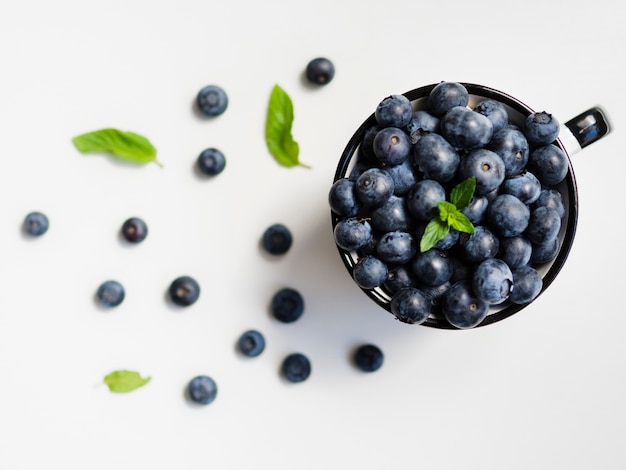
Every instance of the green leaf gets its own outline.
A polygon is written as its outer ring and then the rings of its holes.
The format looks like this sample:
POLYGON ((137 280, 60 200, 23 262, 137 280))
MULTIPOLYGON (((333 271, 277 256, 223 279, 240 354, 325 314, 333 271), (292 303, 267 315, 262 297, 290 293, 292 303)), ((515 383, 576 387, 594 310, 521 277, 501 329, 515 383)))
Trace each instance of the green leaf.
POLYGON ((271 93, 267 111, 265 130, 265 138, 268 149, 279 164, 288 167, 301 166, 308 167, 299 161, 299 145, 294 139, 292 135, 292 126, 294 118, 293 104, 291 98, 277 83, 273 88, 271 93))
POLYGON ((82 153, 102 152, 113 155, 130 162, 142 164, 154 162, 160 165, 156 158, 157 150, 147 138, 133 132, 123 131, 113 128, 106 128, 90 132, 76 136, 72 140, 76 148, 82 153))
POLYGON ((432 248, 438 241, 442 239, 448 234, 449 230, 449 225, 445 222, 435 217, 428 223, 421 238, 420 243, 420 252, 425 252, 432 248))
POLYGON ((473 176, 455 186, 452 190, 450 196, 450 202, 456 206, 456 208, 460 210, 468 206, 471 202, 474 195, 475 190, 476 186, 476 178, 473 176))
POLYGON ((449 226, 453 228, 458 231, 470 234, 474 232, 474 227, 470 220, 461 212, 457 210, 456 212, 450 214, 448 221, 449 226))
POLYGON ((441 221, 442 221, 450 225, 450 218, 454 213, 459 212, 455 205, 449 202, 445 201, 438 201, 438 207, 441 221))
POLYGON ((138 372, 123 370, 116 370, 105 376, 104 382, 109 388, 111 392, 122 393, 130 392, 147 384, 151 379, 150 377, 142 378, 138 372))

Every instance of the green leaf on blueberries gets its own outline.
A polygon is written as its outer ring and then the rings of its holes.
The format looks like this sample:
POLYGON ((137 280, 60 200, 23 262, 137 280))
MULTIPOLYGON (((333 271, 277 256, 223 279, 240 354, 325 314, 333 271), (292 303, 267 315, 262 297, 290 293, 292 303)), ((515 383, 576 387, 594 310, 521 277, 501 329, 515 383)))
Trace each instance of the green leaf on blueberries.
POLYGON ((434 216, 427 225, 420 241, 420 252, 425 252, 432 248, 438 241, 442 239, 448 234, 450 227, 446 222, 434 216))
POLYGON ((277 83, 273 88, 271 93, 267 111, 265 130, 265 138, 268 149, 279 164, 288 167, 300 166, 309 167, 299 162, 299 145, 294 139, 292 135, 292 126, 294 118, 294 113, 292 99, 277 83))
POLYGON ((105 376, 104 382, 109 388, 111 392, 122 393, 130 392, 148 383, 151 379, 150 377, 144 378, 137 372, 125 370, 116 370, 105 376))
POLYGON ((142 164, 153 162, 160 164, 156 159, 157 150, 147 138, 134 132, 124 131, 113 128, 106 128, 90 132, 76 136, 72 140, 76 148, 82 153, 101 152, 111 154, 127 161, 142 164))
POLYGON ((475 191, 476 185, 476 178, 473 176, 455 186, 452 190, 450 196, 450 202, 455 205, 458 210, 460 210, 468 206, 471 202, 475 191))
POLYGON ((450 226, 450 222, 451 218, 458 211, 457 207, 453 204, 449 202, 445 201, 438 201, 439 216, 442 221, 446 223, 450 226))
POLYGON ((448 219, 449 226, 457 231, 466 233, 470 234, 474 232, 474 227, 470 220, 460 211, 456 211, 456 212, 450 215, 448 219))

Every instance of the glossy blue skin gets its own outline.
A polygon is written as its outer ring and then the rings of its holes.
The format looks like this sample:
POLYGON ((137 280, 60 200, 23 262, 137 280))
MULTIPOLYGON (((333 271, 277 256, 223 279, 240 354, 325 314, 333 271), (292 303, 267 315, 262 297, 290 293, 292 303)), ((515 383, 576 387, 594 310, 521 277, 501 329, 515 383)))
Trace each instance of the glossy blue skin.
POLYGON ((362 205, 355 192, 355 182, 347 178, 341 178, 333 183, 329 191, 328 200, 329 206, 334 213, 342 217, 354 217, 360 212, 362 205))
POLYGON ((466 107, 469 102, 469 92, 464 86, 456 82, 441 82, 432 89, 427 99, 427 108, 430 113, 437 117, 441 117, 450 109, 457 106, 466 107))
POLYGON ((333 62, 328 59, 323 57, 312 59, 307 65, 305 71, 305 75, 309 83, 321 86, 327 85, 334 78, 335 70, 333 62))
POLYGON ((356 284, 363 289, 372 289, 380 286, 387 280, 388 270, 387 265, 378 257, 371 255, 361 257, 353 269, 353 278, 356 284))
POLYGON ((214 176, 220 174, 225 169, 226 163, 226 159, 223 153, 219 150, 215 148, 207 148, 201 152, 196 161, 199 171, 203 174, 209 176, 214 176))
POLYGON ((462 180, 472 177, 476 177, 476 187, 475 194, 480 195, 485 195, 498 188, 504 180, 505 176, 505 166, 503 161, 495 152, 485 149, 480 149, 471 151, 463 157, 459 166, 459 173, 462 180))
POLYGON ((171 300, 175 304, 182 307, 186 307, 192 305, 198 300, 200 293, 200 287, 197 281, 193 278, 189 276, 181 276, 177 278, 170 284, 168 292, 171 300))
POLYGON ((476 268, 472 277, 472 289, 475 295, 483 301, 491 305, 497 305, 503 303, 510 295, 513 288, 513 278, 512 271, 504 261, 496 258, 490 258, 481 262, 476 268))
POLYGON ((366 161, 370 162, 370 167, 372 163, 377 161, 373 149, 373 141, 376 135, 382 128, 382 127, 376 124, 367 128, 364 132, 361 143, 359 149, 359 156, 363 156, 366 161))
POLYGON ((394 194, 398 196, 402 196, 406 194, 413 185, 419 180, 415 169, 412 164, 410 158, 404 162, 398 165, 386 167, 382 169, 387 172, 392 178, 394 185, 394 194))
POLYGON ((420 138, 414 146, 413 156, 414 162, 427 179, 432 179, 441 183, 449 182, 456 174, 460 161, 460 157, 456 150, 440 134, 427 134, 420 138))
POLYGON ((560 148, 551 144, 549 145, 541 146, 534 149, 530 154, 527 168, 532 171, 542 184, 549 187, 556 185, 565 179, 569 168, 567 156, 560 148))
POLYGON ((227 108, 228 104, 228 97, 224 90, 220 87, 215 85, 210 85, 201 89, 198 93, 196 100, 199 110, 206 115, 212 117, 223 114, 227 108))
POLYGON ((390 232, 399 230, 407 232, 414 222, 408 211, 405 198, 392 195, 388 201, 381 207, 373 209, 369 215, 371 219, 370 223, 372 227, 382 233, 390 232))
POLYGON ((281 365, 281 373, 289 382, 296 383, 303 382, 308 379, 311 373, 311 364, 308 357, 301 353, 292 353, 285 357, 281 365))
POLYGON ((417 246, 415 240, 412 235, 406 232, 398 231, 394 231, 382 235, 378 242, 376 250, 379 258, 386 263, 391 264, 402 264, 406 263, 413 258, 417 251, 417 246))
POLYGON ((213 402, 217 395, 217 385, 213 379, 205 375, 201 375, 193 378, 188 384, 187 389, 188 396, 192 402, 202 405, 207 405, 213 402))
POLYGON ((439 286, 449 281, 453 273, 453 266, 447 255, 443 252, 436 249, 431 249, 425 252, 420 253, 411 261, 411 268, 418 281, 429 287, 434 287, 439 286))
POLYGON ((374 113, 377 123, 382 127, 405 127, 410 123, 413 113, 412 107, 410 101, 403 95, 394 94, 383 99, 377 106, 374 113))
POLYGON ((526 230, 525 235, 532 243, 540 245, 544 244, 556 238, 557 237, 561 227, 561 219, 558 213, 553 209, 543 206, 533 210, 530 214, 530 219, 526 230))
POLYGON ((551 261, 555 259, 560 249, 561 243, 559 238, 555 236, 555 238, 541 245, 533 244, 532 245, 531 264, 536 265, 540 265, 551 261))
POLYGON ((473 234, 462 234, 459 239, 459 244, 463 258, 468 264, 476 264, 486 259, 496 256, 499 248, 499 239, 494 232, 485 226, 475 226, 473 234))
POLYGON ((489 305, 474 295, 470 282, 465 280, 456 283, 450 288, 443 298, 442 307, 442 311, 447 321, 453 326, 460 329, 465 329, 472 328, 480 324, 485 318, 489 311, 489 305))
POLYGON ((438 133, 440 128, 440 118, 436 117, 430 113, 424 110, 418 110, 413 113, 411 122, 405 128, 410 138, 412 144, 415 144, 421 137, 430 133, 438 133))
POLYGON ((493 132, 493 124, 487 117, 462 106, 458 106, 449 110, 441 119, 441 133, 446 140, 455 148, 468 150, 482 148, 486 146, 492 138, 493 132))
POLYGON ((461 211, 470 221, 474 225, 479 225, 483 224, 486 216, 486 212, 489 202, 487 197, 483 195, 475 195, 472 199, 469 205, 462 209, 461 211))
POLYGON ((529 171, 524 171, 517 175, 505 178, 505 179, 500 188, 500 193, 509 194, 516 197, 526 205, 530 205, 538 199, 542 189, 541 184, 535 175, 529 171))
POLYGON ((303 297, 299 291, 293 288, 287 287, 278 290, 274 295, 270 303, 270 311, 274 318, 283 323, 292 323, 296 321, 303 315, 305 306, 303 297))
POLYGON ((528 264, 530 262, 532 251, 532 244, 528 239, 520 235, 521 236, 507 237, 501 237, 499 243, 499 249, 497 257, 507 263, 507 264, 512 270, 528 264))
POLYGON ((415 276, 410 268, 406 265, 396 265, 394 266, 389 266, 387 279, 383 284, 384 288, 392 294, 405 287, 415 287, 417 283, 415 276))
POLYGON ((32 212, 27 214, 23 222, 23 227, 24 233, 31 236, 36 237, 40 236, 47 232, 49 228, 49 220, 46 215, 40 212, 32 212))
POLYGON ((556 118, 550 114, 543 111, 531 113, 525 120, 523 130, 529 142, 535 145, 545 145, 550 144, 555 141, 558 136, 560 128, 560 124, 556 118))
POLYGON ((563 218, 565 214, 565 208, 563 202, 562 196, 560 192, 554 189, 546 188, 542 189, 538 198, 531 206, 532 210, 542 206, 548 207, 554 210, 558 213, 561 218, 563 218))
POLYGON ((407 194, 407 206, 410 213, 419 220, 428 222, 433 217, 439 214, 438 203, 446 198, 446 194, 442 185, 433 180, 426 179, 420 181, 413 186, 407 194))
POLYGON ((358 347, 354 353, 354 363, 358 369, 364 372, 373 372, 379 369, 382 365, 384 360, 384 356, 381 349, 377 346, 372 344, 365 344, 358 347))
POLYGON ((486 148, 498 154, 501 158, 505 166, 505 176, 512 176, 520 173, 525 167, 529 158, 529 145, 525 136, 520 130, 509 127, 506 127, 494 133, 491 140, 487 145, 486 148))
POLYGON ((422 292, 418 288, 408 287, 397 291, 391 298, 390 307, 392 313, 400 322, 411 324, 420 324, 427 320, 431 309, 431 300, 422 292))
POLYGON ((139 243, 143 242, 146 238, 148 233, 148 228, 146 222, 142 219, 138 217, 131 217, 125 221, 122 225, 121 230, 122 235, 125 240, 131 243, 139 243))
POLYGON ((530 211, 529 207, 513 195, 507 194, 500 194, 490 203, 487 209, 487 220, 490 228, 499 235, 506 237, 511 237, 522 234, 528 226, 530 218, 530 211))
POLYGON ((362 203, 369 207, 381 207, 393 194, 395 189, 393 180, 389 174, 380 168, 370 168, 362 173, 357 179, 355 188, 357 196, 362 203))
POLYGON ((263 335, 258 330, 248 330, 241 334, 237 342, 237 348, 245 357, 257 357, 264 351, 266 343, 263 335))
POLYGON ((398 165, 408 160, 411 149, 411 143, 407 134, 401 129, 397 127, 385 127, 377 133, 373 141, 373 151, 376 157, 382 164, 391 166, 398 165))
POLYGON ((526 265, 513 270, 513 276, 514 288, 509 298, 510 301, 516 304, 528 304, 538 296, 541 291, 543 284, 541 276, 537 270, 530 266, 526 265))
POLYGON ((123 301, 125 297, 125 290, 123 286, 120 282, 113 280, 107 280, 100 285, 96 293, 96 297, 99 304, 105 307, 110 308, 119 306, 123 301))
POLYGON ((368 220, 358 217, 351 217, 353 218, 342 219, 337 222, 333 230, 335 243, 341 248, 348 251, 355 251, 367 245, 371 242, 373 235, 372 228, 368 220))
POLYGON ((508 125, 508 114, 503 104, 498 101, 490 99, 485 99, 477 104, 474 108, 474 111, 487 117, 492 123, 494 133, 504 128, 508 125))
POLYGON ((293 237, 288 227, 280 223, 276 223, 269 226, 264 232, 261 239, 261 245, 266 252, 272 255, 281 255, 286 253, 290 248, 293 242, 293 237))

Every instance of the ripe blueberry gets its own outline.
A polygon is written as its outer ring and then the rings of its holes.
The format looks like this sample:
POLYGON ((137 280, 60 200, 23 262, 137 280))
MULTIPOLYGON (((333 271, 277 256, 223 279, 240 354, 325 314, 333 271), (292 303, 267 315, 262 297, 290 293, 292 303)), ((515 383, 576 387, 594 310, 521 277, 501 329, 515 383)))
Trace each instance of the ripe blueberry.
POLYGON ((240 352, 247 357, 257 357, 265 350, 265 338, 258 330, 248 330, 241 334, 238 340, 237 345, 240 352))
POLYGON ((277 223, 268 227, 263 234, 262 239, 262 246, 269 254, 276 255, 281 255, 286 253, 291 247, 293 239, 291 232, 284 224, 277 223))
POLYGON ((37 237, 43 235, 48 230, 49 226, 49 221, 46 215, 40 212, 30 212, 25 218, 23 224, 23 229, 25 233, 31 236, 37 237))
POLYGON ((208 85, 199 91, 196 99, 198 107, 202 113, 208 116, 217 116, 222 114, 226 109, 228 105, 228 98, 226 93, 221 87, 214 85, 208 85))
POLYGON ((354 267, 352 272, 353 278, 356 284, 363 289, 373 289, 382 285, 386 281, 388 274, 388 268, 387 264, 377 257, 372 255, 361 257, 354 267))
POLYGON ((312 60, 308 63, 305 72, 307 80, 311 83, 317 85, 326 85, 334 78, 335 70, 334 64, 327 58, 320 57, 312 60))
POLYGON ((270 310, 274 317, 281 322, 286 323, 290 323, 294 322, 300 318, 304 311, 304 300, 300 292, 292 288, 283 288, 276 292, 271 301, 270 310))
POLYGON ((107 280, 100 285, 96 293, 97 300, 103 307, 115 307, 121 304, 125 297, 125 289, 120 282, 113 280, 107 280))
POLYGON ((360 346, 355 350, 353 358, 357 368, 364 372, 372 372, 377 370, 383 365, 384 356, 381 350, 378 346, 371 344, 365 344, 360 346))
POLYGON ((413 112, 411 104, 407 96, 395 94, 387 97, 380 102, 376 108, 374 113, 377 123, 382 127, 394 127, 401 128, 407 126, 411 121, 413 116, 413 112))
POLYGON ((201 152, 197 159, 197 166, 201 173, 205 175, 212 176, 219 174, 225 169, 226 161, 224 154, 219 150, 215 148, 207 148, 201 152))
POLYGON ((431 308, 431 300, 420 290, 413 287, 407 287, 398 291, 392 296, 390 306, 391 311, 399 321, 410 324, 421 324, 428 318, 431 308))
POLYGON ((489 305, 485 302, 474 295, 469 281, 463 280, 454 284, 446 294, 443 301, 442 311, 445 317, 450 324, 460 329, 465 329, 474 327, 481 323, 487 315, 489 310, 489 305))
POLYGON ((172 281, 169 287, 169 295, 173 303, 179 306, 184 306, 182 307, 190 306, 198 300, 200 293, 200 288, 198 282, 193 278, 189 276, 181 276, 172 281))
POLYGON ((190 400, 201 405, 207 405, 215 400, 217 393, 217 386, 215 382, 211 377, 204 375, 196 376, 188 383, 187 390, 190 400))
POLYGON ((121 229, 121 233, 124 238, 129 242, 134 243, 140 243, 146 238, 148 233, 148 229, 145 221, 140 218, 136 217, 131 217, 124 222, 121 229))
POLYGON ((311 363, 307 356, 301 353, 292 353, 285 357, 281 366, 281 371, 284 377, 290 382, 297 383, 307 380, 311 372, 311 363))

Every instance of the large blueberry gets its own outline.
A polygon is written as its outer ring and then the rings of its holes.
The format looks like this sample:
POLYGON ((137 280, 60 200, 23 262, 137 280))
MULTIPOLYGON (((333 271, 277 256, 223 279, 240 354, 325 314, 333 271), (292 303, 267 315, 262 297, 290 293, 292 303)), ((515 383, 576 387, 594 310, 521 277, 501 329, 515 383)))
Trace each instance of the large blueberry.
POLYGON ((537 147, 530 153, 527 168, 534 173, 542 184, 546 186, 553 186, 563 181, 567 174, 569 168, 568 163, 568 159, 566 155, 560 148, 552 144, 537 147))
POLYGON ((505 179, 500 188, 500 193, 510 194, 516 197, 525 204, 527 205, 531 204, 537 200, 541 192, 542 187, 541 184, 535 175, 529 171, 523 171, 522 173, 506 178, 505 179))
POLYGON ((169 287, 168 291, 171 301, 178 306, 186 307, 192 305, 198 300, 200 293, 200 286, 196 280, 190 276, 180 276, 172 281, 169 287))
POLYGON ((486 317, 489 311, 489 305, 474 294, 470 282, 465 279, 456 283, 448 290, 443 299, 442 307, 442 311, 447 321, 453 326, 460 329, 465 329, 472 328, 480 324, 486 317))
POLYGON ((211 147, 202 151, 197 158, 196 163, 199 170, 203 175, 212 176, 218 175, 225 169, 226 163, 225 155, 218 149, 211 147))
POLYGON ((290 248, 293 242, 293 237, 289 228, 281 223, 276 223, 271 225, 263 232, 261 240, 261 245, 266 252, 272 255, 281 255, 286 253, 290 248))
POLYGON ((401 129, 397 127, 385 127, 377 133, 373 141, 373 150, 375 155, 380 162, 385 165, 399 165, 409 158, 411 147, 411 143, 407 134, 401 129))
POLYGON ((524 232, 529 224, 530 214, 530 209, 521 201, 515 196, 508 194, 499 194, 489 205, 487 211, 487 219, 490 227, 501 236, 510 237, 518 235, 524 232))
POLYGON ((431 91, 427 99, 427 109, 434 115, 438 117, 442 116, 450 109, 457 106, 466 107, 469 102, 469 92, 462 84, 455 82, 447 82, 443 81, 436 85, 431 91))
POLYGON ((380 259, 389 264, 402 264, 406 263, 413 258, 417 251, 417 245, 412 235, 406 232, 398 231, 394 231, 382 235, 377 244, 377 252, 380 259))
POLYGON ((407 287, 396 292, 391 298, 390 307, 392 313, 399 321, 410 324, 420 324, 424 322, 430 314, 431 305, 431 301, 423 292, 416 288, 412 287, 407 287))
POLYGON ((27 214, 23 222, 23 229, 25 233, 31 236, 36 237, 40 236, 47 232, 49 225, 49 220, 46 215, 40 212, 31 212, 27 214))
POLYGON ((560 128, 560 125, 557 119, 549 113, 544 111, 540 112, 534 112, 528 115, 524 123, 524 132, 529 142, 536 145, 546 145, 555 141, 558 136, 560 128))
POLYGON ((467 179, 473 176, 476 178, 476 187, 475 194, 481 195, 485 195, 498 188, 504 180, 505 176, 505 166, 503 161, 495 152, 485 149, 477 149, 470 152, 462 158, 459 167, 459 172, 462 179, 467 179))
POLYGON ((384 169, 392 178, 394 185, 394 194, 398 196, 402 196, 406 194, 413 185, 419 180, 415 169, 412 164, 410 159, 408 159, 399 165, 387 166, 384 169))
POLYGON ((556 237, 541 245, 532 243, 531 264, 536 265, 540 265, 551 261, 555 259, 559 252, 561 244, 560 237, 556 237))
POLYGON ((451 180, 455 175, 459 165, 460 158, 457 152, 448 141, 438 134, 427 134, 417 141, 414 147, 414 160, 420 171, 422 171, 425 178, 435 180, 441 183, 445 183, 451 180))
POLYGON ((354 217, 352 218, 342 219, 337 222, 334 228, 334 240, 339 247, 347 251, 355 251, 369 244, 372 240, 373 233, 372 228, 368 220, 360 217, 354 217))
POLYGON ((561 193, 558 190, 549 188, 542 189, 538 198, 531 206, 532 210, 542 206, 545 206, 555 210, 562 219, 565 214, 565 209, 561 193))
POLYGON ((505 262, 496 258, 490 258, 481 262, 476 268, 472 277, 472 288, 476 296, 485 302, 491 305, 495 305, 503 303, 510 295, 513 288, 513 276, 511 270, 505 262))
POLYGON ((508 112, 501 102, 491 99, 485 99, 480 102, 474 107, 474 111, 487 117, 492 123, 494 133, 507 126, 508 122, 508 112))
POLYGON ((559 215, 555 210, 545 206, 534 209, 530 214, 530 217, 525 234, 526 236, 532 243, 540 245, 544 244, 556 238, 561 228, 561 219, 559 215))
POLYGON ((514 287, 509 298, 510 301, 517 304, 525 304, 529 303, 537 297, 541 291, 543 283, 542 278, 539 272, 529 265, 525 265, 513 270, 513 279, 514 287))
POLYGON ((270 303, 270 311, 277 320, 283 323, 292 323, 299 319, 303 314, 305 306, 303 297, 297 289, 285 287, 278 290, 273 296, 270 303))
POLYGON ((371 344, 363 344, 356 349, 353 356, 354 363, 358 369, 364 372, 373 372, 379 369, 383 365, 384 356, 381 350, 378 346, 371 344))
POLYGON ((138 217, 132 217, 124 221, 121 228, 121 234, 123 238, 127 241, 131 243, 140 243, 146 239, 148 232, 148 228, 146 222, 142 219, 138 217))
POLYGON ((372 255, 361 257, 355 265, 352 272, 353 278, 356 284, 363 289, 373 289, 382 285, 387 280, 388 270, 387 264, 377 257, 372 255))
POLYGON ((526 138, 520 130, 509 127, 506 127, 494 133, 491 140, 487 145, 486 148, 498 154, 501 158, 505 166, 505 175, 510 176, 515 175, 521 172, 527 164, 529 157, 529 146, 526 138))
POLYGON ((487 117, 462 106, 458 106, 449 110, 443 117, 441 121, 441 133, 452 146, 461 149, 474 149, 481 148, 488 144, 493 134, 493 124, 487 117))
POLYGON ((405 287, 415 287, 417 282, 415 276, 410 268, 405 264, 403 265, 393 265, 389 266, 387 280, 383 283, 383 287, 390 292, 394 293, 405 287))
POLYGON ((214 401, 217 395, 217 386, 214 380, 210 376, 202 375, 193 378, 188 384, 187 391, 189 399, 195 403, 202 405, 207 405, 214 401))
POLYGON ((462 209, 461 211, 470 221, 474 225, 480 225, 485 221, 486 212, 489 202, 488 198, 484 195, 474 195, 469 205, 462 209))
POLYGON ((332 61, 324 57, 319 57, 310 61, 307 65, 305 71, 305 75, 308 81, 313 84, 322 86, 328 84, 334 78, 335 68, 332 61))
POLYGON ((415 144, 421 137, 430 133, 439 133, 440 118, 436 117, 430 113, 424 110, 418 110, 413 113, 411 121, 405 128, 409 135, 412 144, 415 144))
POLYGON ((393 94, 383 99, 377 106, 374 113, 376 120, 381 127, 387 127, 391 126, 396 127, 403 127, 410 123, 413 113, 411 104, 407 97, 403 95, 393 94))
POLYGON ((298 383, 303 382, 309 378, 312 369, 310 360, 307 356, 301 353, 293 353, 286 356, 281 364, 281 372, 284 378, 293 383, 298 383))
POLYGON ((347 178, 340 178, 331 185, 328 196, 329 205, 332 211, 336 214, 343 217, 355 217, 360 211, 362 205, 357 196, 355 190, 355 182, 347 178))
POLYGON ((393 195, 389 199, 383 206, 373 209, 370 214, 370 222, 372 227, 380 232, 390 232, 398 230, 407 231, 412 224, 412 218, 408 211, 405 198, 393 195))
POLYGON ((497 257, 505 261, 512 270, 527 264, 530 262, 532 251, 532 245, 530 241, 522 235, 517 236, 500 238, 499 245, 499 249, 497 257))
POLYGON ((358 197, 364 204, 370 207, 380 207, 389 199, 394 192, 394 185, 392 177, 386 172, 379 168, 370 168, 361 174, 356 181, 355 189, 358 197))
POLYGON ((476 264, 486 259, 494 257, 497 253, 499 248, 499 238, 490 229, 485 226, 475 226, 473 234, 461 234, 459 241, 460 251, 464 260, 471 264, 476 264))
POLYGON ((431 249, 425 252, 417 254, 411 263, 411 267, 417 279, 424 284, 430 287, 435 287, 443 284, 449 281, 453 273, 453 266, 447 255, 443 252, 436 249, 431 249))
POLYGON ((217 116, 223 114, 227 108, 228 104, 228 97, 225 91, 221 87, 214 85, 208 85, 200 90, 196 98, 197 105, 201 112, 208 116, 217 116))
POLYGON ((433 180, 426 179, 420 181, 413 186, 407 194, 407 206, 411 214, 419 220, 428 221, 439 213, 438 207, 438 203, 445 200, 446 196, 445 190, 441 184, 433 180))

